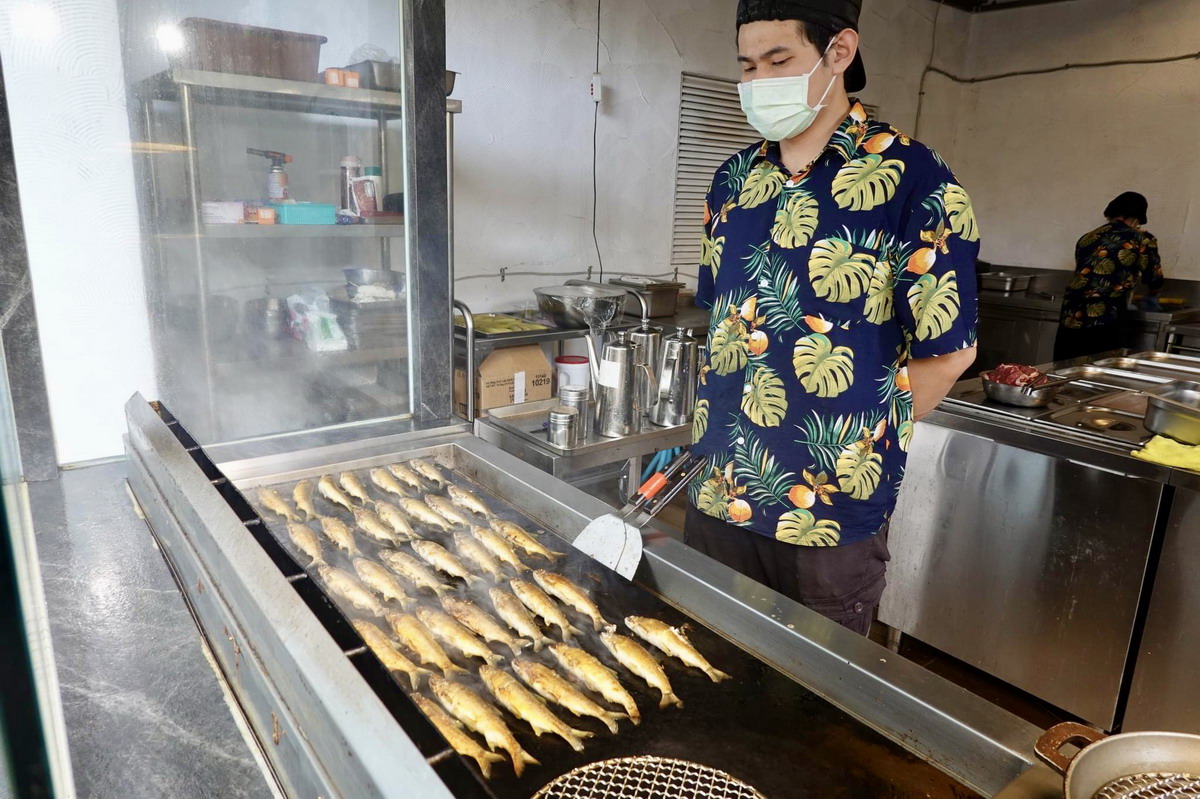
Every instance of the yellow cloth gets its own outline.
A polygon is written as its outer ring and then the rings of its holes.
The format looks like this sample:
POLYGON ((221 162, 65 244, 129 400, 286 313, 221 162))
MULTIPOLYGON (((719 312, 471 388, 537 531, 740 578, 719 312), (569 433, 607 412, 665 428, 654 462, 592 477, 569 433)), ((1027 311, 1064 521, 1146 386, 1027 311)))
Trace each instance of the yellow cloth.
POLYGON ((1200 471, 1200 446, 1186 445, 1169 438, 1161 436, 1155 436, 1142 449, 1131 453, 1134 457, 1168 466, 1200 471))

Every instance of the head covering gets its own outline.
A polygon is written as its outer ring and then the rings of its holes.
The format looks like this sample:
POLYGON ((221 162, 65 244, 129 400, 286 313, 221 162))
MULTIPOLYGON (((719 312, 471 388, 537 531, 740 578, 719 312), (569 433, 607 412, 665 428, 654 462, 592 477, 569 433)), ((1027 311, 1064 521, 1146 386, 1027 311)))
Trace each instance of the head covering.
POLYGON ((1144 196, 1135 192, 1124 192, 1112 200, 1104 210, 1104 214, 1108 219, 1121 218, 1136 219, 1139 224, 1146 224, 1147 218, 1148 202, 1144 196))
MULTIPOLYGON (((739 0, 737 12, 737 28, 749 22, 794 20, 824 25, 839 30, 850 28, 857 31, 862 0, 739 0)), ((848 92, 862 91, 866 84, 866 75, 860 50, 845 74, 845 84, 848 92)))

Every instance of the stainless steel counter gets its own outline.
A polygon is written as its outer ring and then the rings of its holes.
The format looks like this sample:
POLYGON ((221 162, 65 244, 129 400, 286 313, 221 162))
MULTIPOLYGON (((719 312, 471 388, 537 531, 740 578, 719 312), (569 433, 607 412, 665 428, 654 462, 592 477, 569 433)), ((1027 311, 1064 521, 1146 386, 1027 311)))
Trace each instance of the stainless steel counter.
MULTIPOLYGON (((287 795, 422 796, 476 795, 457 782, 465 773, 462 762, 417 732, 412 738, 359 672, 314 615, 323 600, 299 601, 307 589, 291 582, 257 541, 262 524, 232 486, 250 487, 290 475, 364 466, 435 451, 494 496, 520 497, 522 511, 568 540, 608 507, 458 428, 340 444, 225 463, 218 472, 167 417, 163 419, 137 396, 128 406, 132 483, 178 580, 287 795)), ((1042 797, 1030 747, 1039 731, 994 706, 664 536, 651 538, 635 582, 865 725, 989 797, 1011 785, 1005 797, 1042 797), (1012 785, 1022 774, 1029 783, 1012 785)), ((807 795, 799 784, 795 796, 807 795)))
MULTIPOLYGON (((1140 413, 1114 410, 1105 406, 1137 407, 1134 393, 1114 393, 1122 381, 1100 373, 1094 382, 1071 387, 1057 408, 1033 410, 1006 408, 983 398, 978 379, 959 383, 939 409, 916 427, 905 481, 889 539, 893 560, 880 614, 882 621, 1107 730, 1120 727, 1130 700, 1128 689, 1164 531, 1178 492, 1200 482, 1200 474, 1134 459, 1129 453, 1150 435, 1140 427, 1140 413), (1086 427, 1091 414, 1126 422, 1103 432, 1086 427)), ((1143 378, 1150 390, 1170 374, 1149 367, 1127 375, 1133 387, 1143 378)))

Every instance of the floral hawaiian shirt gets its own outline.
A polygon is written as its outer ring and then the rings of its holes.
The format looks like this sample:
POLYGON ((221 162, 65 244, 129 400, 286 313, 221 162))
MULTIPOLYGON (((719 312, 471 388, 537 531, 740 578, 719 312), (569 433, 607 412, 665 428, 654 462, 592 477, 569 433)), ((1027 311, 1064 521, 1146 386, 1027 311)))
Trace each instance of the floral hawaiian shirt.
POLYGON ((914 427, 906 361, 951 353, 975 345, 977 320, 975 265, 979 233, 970 199, 939 155, 888 125, 872 121, 857 102, 809 171, 793 176, 781 163, 778 143, 763 142, 734 155, 717 171, 708 196, 697 304, 712 310, 707 358, 701 368, 692 450, 707 459, 705 470, 690 487, 690 502, 704 513, 787 543, 808 546, 848 545, 877 533, 893 512, 914 427))
POLYGON ((1157 291, 1164 283, 1156 238, 1152 234, 1130 227, 1121 221, 1112 221, 1086 234, 1076 244, 1076 272, 1064 295, 1061 319, 1062 327, 1077 329, 1119 323, 1123 317, 1131 292, 1140 279, 1153 291, 1157 291))

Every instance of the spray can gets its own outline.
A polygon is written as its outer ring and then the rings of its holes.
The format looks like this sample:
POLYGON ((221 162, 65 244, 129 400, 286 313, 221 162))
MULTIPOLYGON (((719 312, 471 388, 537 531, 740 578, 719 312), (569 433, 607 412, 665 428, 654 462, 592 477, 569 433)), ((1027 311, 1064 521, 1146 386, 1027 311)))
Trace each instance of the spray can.
POLYGON ((293 160, 291 156, 280 152, 247 148, 247 154, 258 155, 270 159, 272 164, 268 173, 266 187, 266 197, 269 201, 276 202, 288 199, 288 178, 283 166, 293 160))

